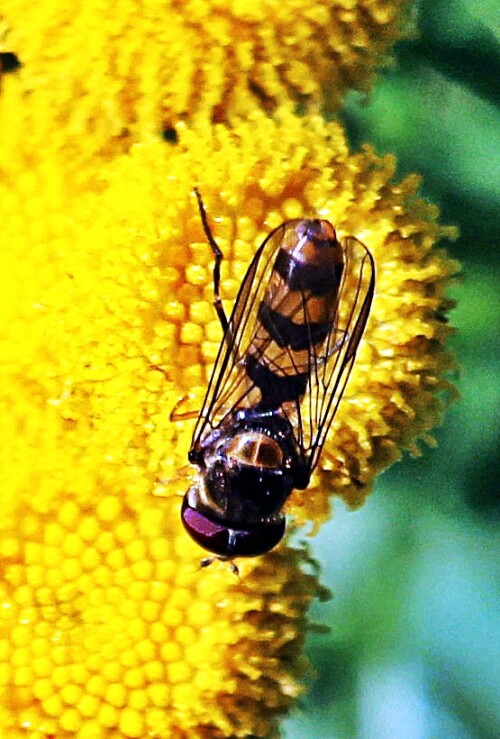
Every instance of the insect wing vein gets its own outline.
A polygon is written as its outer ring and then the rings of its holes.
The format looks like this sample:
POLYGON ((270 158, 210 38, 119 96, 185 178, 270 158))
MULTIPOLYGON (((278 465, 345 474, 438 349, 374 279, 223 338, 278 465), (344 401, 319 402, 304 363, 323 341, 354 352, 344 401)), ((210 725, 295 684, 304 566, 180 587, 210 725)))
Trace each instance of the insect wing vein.
POLYGON ((245 402, 255 385, 248 376, 243 360, 259 326, 258 308, 263 298, 282 238, 282 233, 286 224, 282 224, 268 235, 254 256, 240 287, 229 322, 228 328, 222 340, 214 366, 201 412, 194 430, 192 447, 202 442, 207 433, 221 425, 234 408, 244 406, 245 402))
POLYGON ((318 357, 312 358, 320 372, 310 373, 305 401, 310 409, 310 420, 308 424, 308 434, 303 436, 302 449, 310 475, 317 463, 329 429, 337 411, 349 379, 356 355, 369 315, 375 288, 375 265, 372 255, 364 245, 353 237, 347 237, 344 241, 345 264, 335 312, 336 317, 332 324, 326 344, 326 352, 322 363, 318 364, 318 357))

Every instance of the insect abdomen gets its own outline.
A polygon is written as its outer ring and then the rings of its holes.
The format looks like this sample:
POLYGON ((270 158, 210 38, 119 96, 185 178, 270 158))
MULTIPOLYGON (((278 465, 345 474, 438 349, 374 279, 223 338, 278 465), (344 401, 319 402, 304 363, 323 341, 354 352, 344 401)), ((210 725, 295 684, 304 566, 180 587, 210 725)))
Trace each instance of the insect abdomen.
POLYGON ((311 359, 313 351, 318 357, 322 351, 317 349, 331 333, 337 310, 338 294, 344 263, 342 248, 331 225, 327 221, 317 220, 294 221, 285 225, 281 245, 276 257, 267 289, 258 309, 258 326, 245 358, 246 373, 262 394, 259 407, 270 410, 278 408, 284 403, 297 400, 304 394, 311 369, 311 359))

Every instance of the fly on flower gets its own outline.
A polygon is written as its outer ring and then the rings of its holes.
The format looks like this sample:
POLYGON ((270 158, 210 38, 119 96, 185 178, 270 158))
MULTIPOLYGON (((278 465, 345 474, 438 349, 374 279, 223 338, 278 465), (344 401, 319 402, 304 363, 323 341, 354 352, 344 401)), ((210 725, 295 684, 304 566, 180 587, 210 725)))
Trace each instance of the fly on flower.
POLYGON ((206 395, 194 432, 188 460, 199 469, 198 480, 184 496, 181 518, 187 531, 199 545, 223 559, 264 554, 277 545, 284 535, 286 522, 282 507, 294 489, 306 490, 345 389, 368 318, 375 289, 374 259, 368 249, 352 236, 339 243, 334 227, 324 219, 289 220, 271 232, 257 251, 243 280, 230 319, 226 317, 219 294, 220 266, 223 256, 212 234, 200 194, 195 190, 205 234, 214 254, 214 303, 224 333, 206 395))

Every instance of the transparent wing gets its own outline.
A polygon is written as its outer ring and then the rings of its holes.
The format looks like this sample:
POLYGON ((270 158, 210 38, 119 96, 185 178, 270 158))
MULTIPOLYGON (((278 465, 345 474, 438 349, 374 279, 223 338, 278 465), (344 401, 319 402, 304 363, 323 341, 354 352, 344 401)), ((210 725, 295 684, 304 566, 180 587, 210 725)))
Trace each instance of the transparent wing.
MULTIPOLYGON (((269 234, 254 256, 239 290, 232 313, 215 362, 205 399, 194 430, 192 447, 194 447, 209 433, 220 426, 229 415, 237 408, 250 408, 258 401, 260 393, 248 376, 244 362, 248 349, 255 337, 260 323, 258 319, 258 310, 265 293, 283 237, 285 229, 294 227, 299 221, 290 221, 282 224, 269 234)), ((266 341, 262 348, 264 352, 270 342, 266 341)))
POLYGON ((346 387, 355 359, 357 350, 367 323, 375 290, 375 265, 372 255, 362 243, 353 237, 347 237, 343 242, 345 264, 337 301, 334 320, 324 344, 318 352, 313 345, 309 352, 309 372, 306 392, 300 404, 296 406, 297 423, 293 424, 297 443, 303 457, 308 479, 318 460, 329 429, 334 418, 346 387))

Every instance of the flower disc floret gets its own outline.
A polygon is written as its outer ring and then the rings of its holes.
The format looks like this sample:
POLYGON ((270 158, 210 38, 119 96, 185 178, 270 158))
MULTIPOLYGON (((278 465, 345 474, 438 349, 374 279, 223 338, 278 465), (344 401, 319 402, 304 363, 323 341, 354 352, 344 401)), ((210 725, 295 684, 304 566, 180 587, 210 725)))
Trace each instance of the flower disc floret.
POLYGON ((224 120, 260 108, 270 111, 285 100, 325 102, 337 108, 347 89, 367 89, 373 78, 375 68, 385 60, 393 43, 403 34, 402 0, 362 0, 346 3, 342 0, 279 2, 272 0, 224 0, 196 2, 165 0, 145 4, 132 0, 116 4, 88 0, 85 4, 38 2, 35 7, 25 0, 5 0, 2 7, 5 48, 17 54, 22 66, 4 79, 0 107, 0 120, 9 137, 0 137, 0 158, 20 158, 28 168, 41 150, 56 152, 78 181, 88 171, 81 165, 97 157, 111 158, 135 143, 164 131, 168 140, 175 135, 173 127, 181 120, 224 120))

